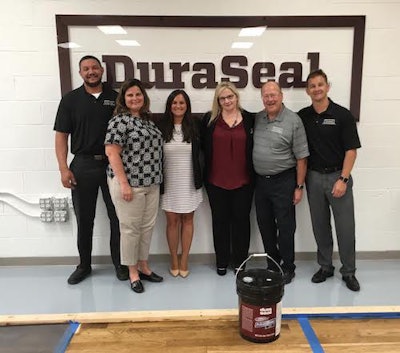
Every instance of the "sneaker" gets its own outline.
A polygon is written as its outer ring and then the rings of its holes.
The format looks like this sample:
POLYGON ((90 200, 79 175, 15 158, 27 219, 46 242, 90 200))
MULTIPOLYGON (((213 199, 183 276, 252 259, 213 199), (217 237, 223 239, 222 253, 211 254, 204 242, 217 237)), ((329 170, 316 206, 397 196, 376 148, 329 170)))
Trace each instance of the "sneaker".
POLYGON ((311 280, 314 283, 320 283, 326 281, 326 279, 333 276, 335 272, 331 271, 326 271, 321 268, 313 275, 313 276, 311 280))
POLYGON ((227 271, 227 268, 225 267, 220 267, 218 268, 217 269, 217 274, 221 276, 222 276, 226 275, 227 271))
POLYGON ((84 279, 90 275, 91 271, 92 270, 90 266, 87 268, 82 267, 78 266, 74 272, 72 273, 68 279, 68 284, 74 285, 79 283, 84 280, 84 279))
POLYGON ((119 265, 115 268, 116 276, 120 281, 124 281, 129 279, 129 271, 127 266, 123 265, 119 265))
POLYGON ((341 277, 346 284, 347 288, 348 288, 353 291, 360 291, 360 285, 358 281, 354 275, 349 275, 341 277))
POLYGON ((284 272, 283 276, 283 280, 284 284, 288 284, 292 281, 295 276, 295 272, 293 271, 286 271, 288 272, 284 272))

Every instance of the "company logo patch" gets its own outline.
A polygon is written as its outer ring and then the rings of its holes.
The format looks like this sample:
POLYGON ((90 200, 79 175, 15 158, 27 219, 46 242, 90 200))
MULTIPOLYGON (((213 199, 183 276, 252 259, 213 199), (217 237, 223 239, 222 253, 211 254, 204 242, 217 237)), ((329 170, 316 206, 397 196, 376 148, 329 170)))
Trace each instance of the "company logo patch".
POLYGON ((106 106, 115 106, 115 101, 111 100, 104 100, 103 105, 106 106))
POLYGON ((324 119, 322 123, 322 125, 336 125, 336 123, 335 119, 324 119))
POLYGON ((283 128, 275 126, 273 126, 271 131, 274 132, 279 133, 277 134, 282 134, 283 132, 283 128))

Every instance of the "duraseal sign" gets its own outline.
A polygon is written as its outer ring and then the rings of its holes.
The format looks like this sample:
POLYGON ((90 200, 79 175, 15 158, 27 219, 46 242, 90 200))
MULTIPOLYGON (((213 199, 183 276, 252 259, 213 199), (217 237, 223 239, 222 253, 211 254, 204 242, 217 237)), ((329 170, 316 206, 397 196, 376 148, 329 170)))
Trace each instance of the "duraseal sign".
MULTIPOLYGON (((230 81, 234 82, 237 88, 244 88, 251 84, 256 88, 261 88, 262 84, 267 80, 276 79, 280 84, 282 88, 298 87, 305 87, 305 81, 302 81, 303 67, 301 62, 282 62, 279 67, 281 72, 277 74, 277 69, 274 63, 270 62, 259 62, 249 65, 249 58, 244 55, 227 55, 222 57, 220 63, 208 62, 196 62, 192 64, 188 62, 134 62, 129 56, 109 55, 103 55, 102 60, 106 64, 108 81, 116 87, 123 83, 116 80, 116 68, 118 64, 123 64, 124 74, 124 79, 127 77, 136 77, 147 83, 150 88, 154 87, 161 89, 188 89, 189 87, 197 89, 207 88, 211 89, 215 88, 220 81, 230 81), (215 75, 220 67, 220 76, 215 75)), ((319 67, 319 53, 307 53, 310 70, 313 70, 319 67)))
POLYGON ((154 113, 160 113, 164 110, 166 97, 175 88, 185 89, 191 98, 194 112, 201 113, 210 109, 215 86, 222 81, 231 81, 239 88, 243 107, 253 112, 262 109, 259 89, 264 82, 274 80, 279 82, 284 91, 286 104, 294 110, 310 103, 304 91, 306 77, 310 71, 321 67, 327 72, 332 84, 331 92, 336 101, 350 108, 355 117, 359 120, 365 24, 365 16, 292 16, 236 17, 170 16, 112 16, 56 15, 61 85, 62 95, 82 84, 78 72, 78 61, 84 55, 95 55, 101 60, 105 69, 104 79, 117 90, 125 79, 135 77, 147 83, 154 113))

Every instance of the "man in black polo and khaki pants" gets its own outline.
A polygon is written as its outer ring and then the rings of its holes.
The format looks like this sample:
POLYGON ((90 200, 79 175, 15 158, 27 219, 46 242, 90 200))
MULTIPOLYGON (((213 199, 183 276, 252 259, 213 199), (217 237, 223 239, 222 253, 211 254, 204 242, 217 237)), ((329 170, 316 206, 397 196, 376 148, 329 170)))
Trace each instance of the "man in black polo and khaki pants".
POLYGON ((329 86, 326 74, 321 69, 308 74, 306 90, 312 101, 312 105, 301 110, 298 114, 302 119, 307 135, 310 152, 306 182, 308 198, 314 234, 318 248, 317 257, 320 268, 312 277, 312 282, 317 283, 323 282, 334 274, 334 268, 332 264, 333 243, 331 221, 331 209, 334 217, 339 253, 342 266, 340 270, 343 280, 351 291, 360 291, 360 285, 355 276, 356 267, 355 262, 355 222, 354 218, 353 183, 351 172, 356 159, 357 151, 361 146, 354 117, 347 109, 336 104, 328 98, 329 86))
MULTIPOLYGON (((257 220, 262 238, 265 251, 283 268, 285 285, 290 283, 295 275, 295 260, 294 237, 296 228, 295 205, 299 203, 302 198, 304 182, 307 169, 307 158, 309 154, 305 132, 302 122, 298 115, 287 108, 283 104, 283 94, 278 83, 274 82, 266 82, 261 89, 261 96, 265 109, 256 115, 254 133, 253 162, 257 175, 255 193, 255 201, 257 220)), ((274 271, 274 264, 269 261, 268 267, 274 271)))
POLYGON ((120 236, 118 219, 110 195, 106 179, 106 169, 108 161, 105 155, 104 141, 108 123, 113 114, 117 93, 109 87, 102 84, 101 80, 104 71, 99 60, 92 56, 84 56, 79 63, 79 72, 84 82, 82 86, 70 92, 63 97, 59 105, 54 127, 55 133, 55 149, 63 186, 71 189, 72 197, 78 227, 77 242, 80 259, 80 263, 68 279, 68 283, 72 285, 81 282, 91 273, 91 258, 94 222, 98 190, 101 189, 110 222, 111 235, 110 240, 111 257, 116 270, 117 279, 128 280, 128 268, 120 265, 120 236), (69 168, 67 162, 69 134, 71 137, 71 153, 75 155, 69 168))

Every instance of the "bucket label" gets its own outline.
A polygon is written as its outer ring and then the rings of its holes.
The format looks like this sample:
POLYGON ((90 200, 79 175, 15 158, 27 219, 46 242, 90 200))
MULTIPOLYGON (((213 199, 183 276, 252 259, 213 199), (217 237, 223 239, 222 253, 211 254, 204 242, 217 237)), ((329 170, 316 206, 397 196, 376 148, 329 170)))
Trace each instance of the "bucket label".
POLYGON ((240 321, 241 331, 244 335, 254 339, 266 339, 280 335, 281 323, 281 314, 282 306, 280 302, 266 306, 255 306, 241 301, 240 306, 240 321))

